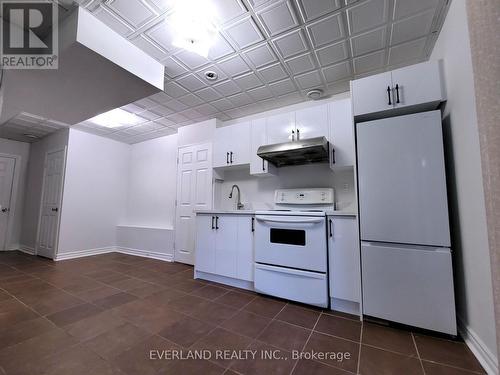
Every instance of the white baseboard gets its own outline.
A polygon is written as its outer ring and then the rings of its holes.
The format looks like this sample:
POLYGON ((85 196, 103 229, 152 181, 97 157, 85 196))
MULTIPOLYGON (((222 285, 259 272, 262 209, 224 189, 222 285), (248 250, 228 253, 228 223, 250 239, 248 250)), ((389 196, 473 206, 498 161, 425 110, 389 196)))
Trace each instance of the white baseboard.
POLYGON ((112 246, 114 247, 108 247, 92 249, 61 253, 56 255, 55 261, 67 260, 72 259, 90 256, 103 254, 115 252, 149 258, 165 261, 172 262, 174 261, 172 254, 167 254, 138 249, 134 249, 112 246))
POLYGON ((473 353, 485 370, 488 375, 499 375, 498 360, 496 354, 492 353, 489 349, 475 332, 466 325, 463 320, 458 317, 458 330, 467 345, 473 353))
POLYGON ((35 249, 32 247, 31 247, 24 245, 19 245, 18 248, 18 250, 24 253, 31 255, 35 255, 35 249))
POLYGON ((66 260, 84 257, 103 254, 110 253, 116 251, 115 247, 105 247, 103 248, 89 249, 70 252, 60 253, 57 254, 54 260, 57 261, 66 260))
POLYGON ((117 247, 116 246, 115 251, 120 253, 137 256, 150 258, 165 261, 172 262, 174 261, 173 254, 168 254, 157 252, 145 250, 136 249, 121 247, 117 247))

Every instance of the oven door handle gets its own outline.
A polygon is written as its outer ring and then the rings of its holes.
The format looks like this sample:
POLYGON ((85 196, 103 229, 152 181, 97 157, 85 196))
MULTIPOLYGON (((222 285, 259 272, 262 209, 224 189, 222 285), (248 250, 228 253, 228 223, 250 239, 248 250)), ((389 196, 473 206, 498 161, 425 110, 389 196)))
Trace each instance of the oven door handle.
POLYGON ((319 223, 324 222, 324 217, 312 218, 287 217, 289 218, 282 217, 280 218, 265 216, 256 216, 256 220, 264 222, 281 223, 287 224, 288 223, 306 223, 304 224, 319 223))

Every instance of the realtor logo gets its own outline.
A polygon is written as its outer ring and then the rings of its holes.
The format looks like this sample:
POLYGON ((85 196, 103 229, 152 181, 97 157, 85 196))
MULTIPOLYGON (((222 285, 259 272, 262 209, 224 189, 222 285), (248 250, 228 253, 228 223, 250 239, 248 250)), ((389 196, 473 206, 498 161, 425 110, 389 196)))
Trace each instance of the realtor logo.
POLYGON ((48 0, 28 1, 1 0, 1 47, 0 51, 1 55, 0 64, 3 69, 58 69, 58 5, 48 0))

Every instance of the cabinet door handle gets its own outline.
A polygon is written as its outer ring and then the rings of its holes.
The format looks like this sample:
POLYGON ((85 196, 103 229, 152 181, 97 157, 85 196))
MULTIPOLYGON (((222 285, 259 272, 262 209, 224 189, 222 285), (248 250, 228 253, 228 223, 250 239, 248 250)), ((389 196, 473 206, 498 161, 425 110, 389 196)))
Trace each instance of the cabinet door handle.
POLYGON ((391 98, 391 90, 389 85, 387 88, 388 101, 388 105, 392 105, 391 98))
POLYGON ((397 83, 395 87, 396 91, 396 103, 400 103, 399 92, 399 86, 397 83))
POLYGON ((293 130, 291 131, 292 135, 292 141, 295 141, 295 131, 293 130))
POLYGON ((217 215, 215 218, 215 229, 217 230, 219 229, 218 222, 219 217, 217 215))
POLYGON ((229 152, 227 152, 226 155, 226 163, 229 164, 229 152))
POLYGON ((254 222, 255 224, 255 219, 253 216, 251 219, 251 232, 254 232, 255 231, 255 227, 254 222))
POLYGON ((297 136, 297 141, 301 140, 300 139, 300 130, 298 129, 296 130, 297 136))
POLYGON ((230 155, 230 164, 234 163, 233 162, 233 153, 231 150, 230 155))
POLYGON ((266 170, 265 167, 265 161, 266 160, 262 159, 262 170, 265 171, 266 170))
POLYGON ((214 230, 215 228, 214 222, 215 218, 216 217, 212 216, 212 222, 211 229, 214 230))
POLYGON ((329 219, 329 236, 332 237, 333 237, 333 232, 332 223, 332 219, 329 219))

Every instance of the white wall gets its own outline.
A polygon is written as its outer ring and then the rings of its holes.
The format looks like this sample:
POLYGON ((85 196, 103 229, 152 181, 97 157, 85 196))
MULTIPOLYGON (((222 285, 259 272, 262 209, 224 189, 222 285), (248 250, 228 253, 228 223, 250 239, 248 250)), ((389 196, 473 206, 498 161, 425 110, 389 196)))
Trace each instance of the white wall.
POLYGON ((331 187, 335 189, 337 209, 352 211, 356 211, 353 169, 334 173, 329 169, 328 165, 312 164, 313 165, 294 166, 279 168, 279 176, 257 177, 249 175, 249 168, 232 171, 225 171, 224 176, 224 182, 216 184, 215 193, 215 207, 222 209, 236 209, 236 192, 233 196, 233 200, 228 198, 232 185, 237 184, 241 191, 241 200, 247 209, 268 209, 274 206, 274 190, 281 188, 331 187))
POLYGON ((448 98, 444 112, 444 131, 447 154, 447 165, 452 241, 454 256, 458 315, 470 335, 476 336, 480 346, 496 360, 497 347, 494 316, 492 287, 481 166, 470 44, 465 5, 465 0, 453 0, 443 27, 431 56, 431 60, 443 59, 446 87, 448 98))
POLYGON ((64 149, 68 143, 69 129, 64 129, 51 134, 39 141, 31 144, 30 156, 28 161, 27 180, 24 201, 24 208, 22 230, 20 243, 22 247, 32 250, 36 247, 37 233, 41 198, 43 186, 43 178, 45 158, 47 152, 64 149))
POLYGON ((177 166, 177 134, 162 137, 132 145, 131 148, 128 184, 127 214, 125 224, 165 228, 173 228, 175 220, 176 180, 177 166))
POLYGON ((30 143, 19 142, 0 138, 0 155, 4 154, 16 156, 18 157, 19 164, 16 163, 14 174, 13 190, 9 223, 7 230, 6 249, 11 250, 18 249, 19 247, 22 225, 23 209, 26 184, 27 169, 29 157, 30 147, 30 143))
POLYGON ((125 217, 127 201, 127 188, 129 169, 130 146, 126 144, 77 130, 71 129, 69 135, 67 162, 62 208, 58 255, 68 252, 112 247, 116 246, 116 227, 125 217))

